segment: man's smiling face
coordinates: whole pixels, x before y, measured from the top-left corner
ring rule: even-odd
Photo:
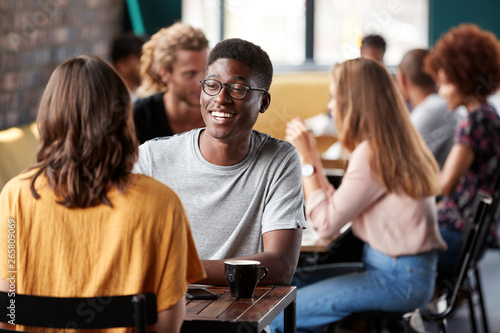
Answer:
[[[249,90],[243,99],[235,99],[230,96],[227,91],[226,86],[214,97],[202,92],[201,97],[201,110],[208,134],[212,137],[216,139],[228,142],[244,140],[249,137],[260,112],[264,112],[267,107],[269,102],[267,93],[257,90]],[[215,61],[207,68],[206,79],[214,79],[224,83],[239,83],[254,87],[259,87],[254,77],[252,68],[242,62],[231,59],[222,58]]]

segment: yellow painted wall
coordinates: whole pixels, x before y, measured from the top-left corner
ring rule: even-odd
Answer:
[[[264,114],[260,114],[257,122],[254,128],[259,131],[263,132],[280,139],[284,139],[285,135],[286,123],[291,119],[298,116],[303,118],[307,118],[327,111],[327,105],[329,98],[329,73],[305,72],[300,73],[284,74],[277,74],[273,77],[273,81],[270,88],[271,100],[270,107]]]

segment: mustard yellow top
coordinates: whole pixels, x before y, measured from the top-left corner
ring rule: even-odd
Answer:
[[[185,296],[188,284],[206,277],[197,253],[185,212],[177,195],[166,186],[144,175],[131,175],[133,182],[124,194],[114,189],[107,194],[114,207],[104,205],[88,208],[69,209],[56,203],[56,197],[46,184],[46,179],[40,175],[35,185],[41,198],[36,201],[29,190],[28,174],[21,174],[7,183],[0,195],[0,277],[6,280],[16,271],[15,285],[19,294],[26,294],[67,297],[81,297],[123,295],[144,292],[154,292],[157,296],[158,312],[167,309]],[[8,252],[9,244],[15,244],[15,259]],[[15,238],[10,236],[15,228]]]

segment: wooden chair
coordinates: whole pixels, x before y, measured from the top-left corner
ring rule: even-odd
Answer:
[[[432,302],[422,311],[418,309],[411,313],[397,312],[369,311],[352,314],[343,320],[354,321],[362,320],[369,323],[369,330],[373,329],[378,330],[382,329],[381,322],[399,322],[403,325],[406,332],[426,332],[420,327],[415,327],[416,323],[422,322],[421,318],[428,321],[437,322],[440,333],[447,333],[447,319],[452,312],[457,308],[459,299],[460,292],[465,289],[469,299],[469,309],[471,309],[471,323],[473,332],[477,331],[476,321],[472,302],[472,292],[470,280],[472,272],[477,271],[477,264],[484,246],[492,220],[487,218],[491,209],[492,197],[481,193],[479,195],[480,199],[472,223],[472,228],[464,231],[466,234],[466,239],[460,255],[459,263],[455,272],[450,291]],[[483,321],[486,333],[488,330],[484,308],[484,303],[482,307],[483,317]],[[332,327],[329,327],[329,332],[333,332],[335,322]]]
[[[135,327],[136,333],[145,333],[148,326],[157,322],[157,312],[156,297],[154,293],[149,293],[121,296],[107,296],[83,298],[77,297],[51,297],[16,294],[12,296],[5,292],[0,292],[0,307],[3,313],[11,304],[11,300],[15,301],[14,306],[15,324],[29,326],[49,328],[99,329],[118,327]],[[1,322],[7,323],[14,318],[9,317],[9,313],[5,312],[0,318]],[[9,330],[0,330],[0,332],[12,332]]]

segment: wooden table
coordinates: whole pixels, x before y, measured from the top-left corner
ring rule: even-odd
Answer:
[[[239,298],[239,299],[232,297],[228,287],[205,287],[208,289],[221,295],[215,300],[187,300],[186,305],[186,313],[181,332],[252,332],[261,333],[264,329],[280,313],[284,310],[284,322],[285,332],[296,332],[296,307],[295,303],[296,295],[296,287],[260,286],[255,289],[254,297],[250,299]]]
[[[313,266],[330,263],[349,262],[360,262],[364,244],[361,240],[354,236],[350,227],[350,223],[347,223],[341,230],[339,235],[332,241],[328,242],[316,235],[312,227],[308,227],[308,229],[304,230],[303,235],[298,267]]]

